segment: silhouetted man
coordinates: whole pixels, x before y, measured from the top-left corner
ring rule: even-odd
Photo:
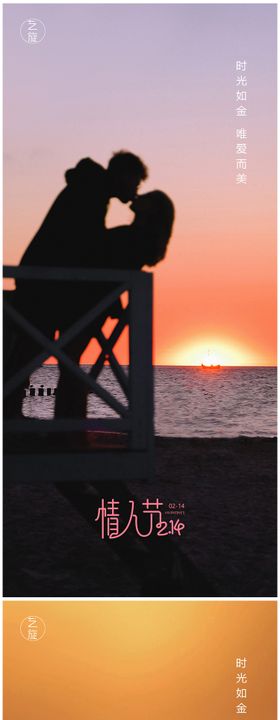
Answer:
[[[89,158],[82,159],[75,168],[66,171],[65,176],[67,185],[57,197],[36,234],[22,257],[21,264],[30,265],[87,267],[94,264],[95,256],[102,247],[103,232],[105,227],[105,219],[110,199],[115,197],[125,204],[134,199],[140,182],[146,179],[148,174],[147,169],[140,158],[129,152],[121,151],[114,154],[106,169]]]
[[[134,199],[140,182],[146,179],[148,174],[146,167],[139,157],[126,151],[120,151],[112,156],[106,169],[89,158],[82,159],[74,169],[65,172],[66,186],[57,197],[23,256],[20,264],[29,266],[70,267],[97,267],[102,265],[103,243],[105,228],[105,218],[110,199],[115,197],[125,204]],[[80,314],[88,291],[81,284],[38,281],[22,281],[18,281],[14,301],[15,305],[39,330],[52,339],[55,331],[62,325],[64,329],[70,323]],[[7,359],[7,378],[32,359],[41,349],[35,341],[17,331],[17,340],[14,344],[12,357]],[[10,416],[19,412],[25,384],[10,396],[5,404],[4,412]]]

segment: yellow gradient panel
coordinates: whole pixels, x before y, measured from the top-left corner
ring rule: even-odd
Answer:
[[[53,718],[61,720],[140,720],[144,718],[156,720],[218,720],[232,720],[238,716],[236,706],[240,703],[246,704],[248,720],[276,720],[276,603],[257,601],[180,601],[85,601],[5,601],[4,606],[4,684],[5,720],[49,720]],[[20,626],[25,617],[40,617],[46,625],[46,632],[41,640],[26,639],[26,634],[20,632]],[[247,660],[245,669],[235,667],[237,658]],[[237,687],[246,690],[246,697],[237,699]],[[238,673],[243,673],[243,682],[237,680]]]

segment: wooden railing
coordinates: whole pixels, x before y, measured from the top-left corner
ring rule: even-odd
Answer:
[[[43,428],[49,432],[64,433],[68,431],[93,430],[101,430],[111,432],[124,432],[128,434],[130,452],[137,451],[151,455],[153,446],[153,387],[152,354],[152,274],[138,271],[100,270],[44,267],[4,266],[4,277],[24,280],[26,285],[34,280],[42,282],[57,281],[61,285],[70,282],[87,283],[89,288],[88,310],[55,340],[49,337],[19,310],[17,305],[10,301],[10,291],[4,291],[4,328],[5,326],[5,314],[20,331],[27,335],[41,347],[41,351],[4,383],[3,392],[4,399],[21,385],[48,357],[53,356],[76,378],[88,387],[88,392],[95,393],[106,405],[117,413],[118,417],[114,418],[74,419],[69,418],[44,420],[4,419],[4,433],[41,433]],[[70,358],[64,348],[83,331],[90,328],[94,322],[93,334],[100,346],[99,356],[88,374]],[[98,318],[108,311],[108,317],[110,307],[124,292],[128,292],[128,303],[120,312],[117,323],[109,337],[105,337],[101,325],[98,328]],[[98,378],[105,362],[109,362],[113,373],[127,400],[126,405],[115,397],[113,393],[98,383]],[[114,349],[125,327],[129,330],[129,365],[127,373],[118,361]],[[103,294],[101,299],[90,307],[90,289],[101,283],[113,283],[113,289]]]

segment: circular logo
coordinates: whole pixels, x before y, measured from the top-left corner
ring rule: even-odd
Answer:
[[[20,29],[20,33],[22,40],[28,44],[36,44],[41,42],[44,38],[46,34],[46,29],[44,23],[39,19],[35,18],[31,18],[24,21],[21,25]]]
[[[46,632],[46,626],[44,621],[38,616],[32,615],[25,617],[22,621],[20,625],[20,633],[23,638],[28,641],[34,642],[38,641],[42,639]]]

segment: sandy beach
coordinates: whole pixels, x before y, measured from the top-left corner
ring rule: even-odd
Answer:
[[[41,484],[33,479],[15,482],[4,488],[4,596],[90,596],[94,597],[137,596],[238,596],[274,596],[276,592],[276,438],[207,439],[157,438],[156,442],[156,472],[153,482],[113,483],[93,483],[86,486],[80,483]],[[160,499],[167,510],[170,503],[184,503],[184,516],[180,515],[186,526],[180,537],[164,537],[138,538],[132,528],[119,540],[101,540],[99,524],[94,521],[101,499],[119,498],[128,514],[128,501],[133,498],[139,501]]]

